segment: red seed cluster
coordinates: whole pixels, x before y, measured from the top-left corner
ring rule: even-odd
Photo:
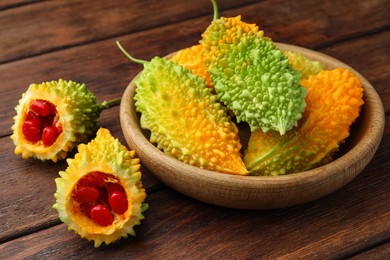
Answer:
[[[125,213],[128,208],[128,203],[126,194],[124,188],[118,183],[118,179],[112,175],[100,172],[91,172],[79,180],[72,194],[73,198],[79,203],[82,212],[96,223],[102,226],[107,226],[112,224],[114,220],[114,213],[120,215]]]
[[[32,143],[36,143],[42,140],[44,146],[47,147],[51,146],[56,140],[62,131],[62,127],[60,123],[56,120],[57,112],[55,105],[48,101],[37,99],[32,101],[30,105],[28,110],[25,115],[25,120],[22,127],[23,133],[26,139]]]

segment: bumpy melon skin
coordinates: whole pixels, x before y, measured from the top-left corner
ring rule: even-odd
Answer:
[[[322,165],[331,161],[334,152],[338,150],[340,145],[349,135],[350,126],[356,119],[359,115],[360,109],[363,104],[363,88],[359,79],[353,73],[346,69],[340,68],[332,70],[324,70],[315,75],[310,76],[301,82],[308,92],[306,99],[307,106],[298,127],[281,136],[274,133],[264,133],[260,131],[253,132],[250,138],[247,149],[244,156],[244,161],[251,174],[256,175],[280,175],[304,171]]]
[[[238,122],[244,121],[249,124],[252,132],[260,128],[265,132],[272,130],[276,131],[283,135],[289,130],[296,126],[306,105],[304,99],[306,95],[305,89],[299,85],[301,73],[293,69],[287,58],[270,39],[264,36],[264,32],[258,29],[257,25],[241,22],[241,16],[230,18],[222,17],[212,22],[203,34],[200,43],[203,47],[203,60],[209,72],[219,99],[236,115]]]
[[[96,138],[87,144],[80,144],[74,159],[67,159],[68,167],[66,170],[59,173],[61,177],[55,180],[57,187],[56,193],[54,195],[56,202],[52,207],[58,210],[60,219],[68,225],[69,231],[73,230],[83,238],[94,241],[94,246],[99,247],[103,242],[107,245],[121,238],[130,235],[135,236],[134,226],[139,224],[144,217],[142,213],[149,206],[144,201],[146,197],[145,191],[142,185],[139,160],[136,156],[135,151],[128,151],[118,140],[111,136],[110,131],[101,127],[97,133]],[[103,172],[107,174],[111,174],[118,178],[126,193],[129,205],[127,211],[121,215],[114,214],[114,221],[111,225],[104,227],[95,223],[89,218],[82,213],[78,207],[78,202],[73,199],[71,194],[75,186],[80,179],[87,174],[94,171]]]
[[[239,139],[237,127],[227,114],[227,110],[217,101],[215,95],[211,94],[211,89],[206,87],[203,79],[191,73],[189,69],[183,67],[169,60],[156,57],[144,65],[144,69],[135,82],[137,86],[135,98],[137,111],[141,112],[140,122],[142,127],[151,131],[150,141],[167,154],[189,164],[205,169],[227,173],[243,175],[247,174],[240,152],[241,146]]]
[[[78,144],[82,142],[86,142],[91,135],[95,133],[100,114],[105,107],[103,103],[98,103],[95,96],[87,89],[85,84],[82,84],[61,79],[57,81],[45,82],[38,84],[31,84],[26,92],[23,93],[18,105],[15,108],[17,114],[14,118],[14,124],[12,127],[13,133],[11,137],[15,145],[15,154],[21,154],[23,158],[27,158],[32,157],[43,161],[48,160],[55,161],[66,158],[68,152],[72,150]],[[54,143],[50,147],[45,147],[41,141],[34,143],[29,142],[24,136],[22,128],[25,117],[24,117],[30,103],[33,99],[43,99],[48,101],[55,105],[59,116],[59,120],[62,126],[62,132]]]
[[[190,69],[194,74],[204,79],[207,87],[213,88],[213,84],[210,75],[207,71],[207,69],[203,61],[203,49],[202,45],[194,45],[194,46],[180,50],[171,58],[171,60],[186,68]]]

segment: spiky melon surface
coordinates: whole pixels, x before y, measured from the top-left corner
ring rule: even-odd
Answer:
[[[183,67],[172,61],[156,57],[144,65],[144,69],[135,82],[137,86],[135,98],[137,111],[141,112],[141,127],[151,131],[150,142],[157,143],[157,147],[166,153],[186,163],[210,170],[236,174],[246,174],[247,171],[242,161],[240,152],[241,146],[238,135],[238,129],[227,114],[226,109],[217,101],[215,96],[211,94],[211,89],[206,87],[203,79],[191,73],[189,69]]]
[[[264,133],[260,131],[253,132],[250,138],[247,150],[244,156],[244,161],[251,174],[260,175],[277,175],[303,171],[318,165],[329,162],[332,158],[332,153],[338,149],[340,143],[349,136],[349,130],[350,126],[355,120],[359,116],[360,108],[363,103],[363,89],[360,80],[348,70],[340,68],[329,71],[325,69],[316,75],[313,75],[300,83],[309,91],[306,99],[307,105],[302,119],[299,123],[299,127],[287,133],[283,136],[273,133]]]
[[[301,73],[293,69],[287,58],[273,43],[269,38],[264,37],[264,33],[255,25],[242,22],[240,16],[232,18],[222,17],[212,22],[203,34],[200,43],[203,47],[203,60],[210,74],[219,99],[236,115],[238,122],[243,121],[248,122],[252,132],[260,128],[265,132],[271,129],[276,131],[283,135],[297,124],[305,107],[305,89],[299,85]]]
[[[139,160],[136,156],[135,151],[128,151],[118,140],[113,138],[108,129],[100,128],[97,133],[96,138],[87,144],[80,144],[74,159],[67,159],[68,167],[66,170],[59,173],[61,177],[56,179],[57,190],[55,194],[56,202],[53,207],[58,210],[60,219],[67,224],[69,230],[73,230],[82,237],[94,241],[94,246],[99,247],[103,242],[109,244],[121,238],[130,235],[135,236],[134,226],[139,224],[144,217],[141,213],[148,207],[144,202],[146,194],[141,181],[141,176]],[[129,207],[125,213],[121,215],[115,214],[114,222],[110,225],[105,227],[97,224],[80,211],[80,204],[72,198],[72,193],[77,183],[81,178],[89,173],[95,171],[103,172],[115,176],[123,187],[126,193]]]
[[[89,137],[95,132],[100,114],[104,106],[96,101],[96,97],[87,89],[86,85],[61,79],[57,81],[45,82],[38,84],[31,84],[28,89],[23,95],[15,109],[17,113],[14,119],[14,124],[12,127],[13,133],[11,137],[15,145],[15,154],[21,154],[23,158],[33,157],[42,160],[51,160],[55,162],[59,159],[64,159],[69,151],[73,149],[78,143],[87,141]],[[40,140],[38,143],[32,143],[25,138],[22,129],[23,122],[25,121],[25,114],[31,101],[37,99],[43,99],[50,102],[55,105],[58,114],[58,118],[62,126],[62,132],[57,139],[54,144],[48,147],[44,146]]]
[[[202,47],[201,45],[196,45],[182,50],[180,50],[170,59],[173,61],[186,68],[190,69],[192,72],[205,80],[206,86],[212,88],[213,84],[211,80],[210,75],[207,71],[207,69],[204,64],[203,60]]]
[[[300,53],[291,51],[284,51],[284,53],[288,58],[294,69],[300,71],[302,74],[302,79],[306,79],[311,75],[315,75],[317,74],[324,69],[324,67],[322,63],[318,61],[312,60],[308,58],[304,55]]]

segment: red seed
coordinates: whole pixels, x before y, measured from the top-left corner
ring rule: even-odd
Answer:
[[[111,225],[114,219],[114,218],[112,214],[108,208],[103,205],[97,204],[90,209],[89,215],[94,222],[102,226],[107,226]]]
[[[80,179],[78,183],[83,186],[90,186],[99,187],[103,186],[108,178],[108,175],[104,173],[100,172],[91,172],[81,179]]]
[[[23,126],[23,133],[26,139],[31,142],[35,143],[39,141],[41,137],[41,133],[40,129],[35,127],[31,127],[26,130],[25,126],[24,128]]]
[[[23,122],[22,130],[25,137],[28,141],[35,143],[41,140],[41,121],[38,119],[40,118],[30,118],[29,120],[25,120],[24,124]]]
[[[50,107],[46,101],[37,99],[32,102],[30,106],[30,110],[39,115],[44,117],[50,114],[51,110]]]
[[[52,103],[47,101],[47,105],[48,104],[50,108],[50,112],[52,115],[56,115],[57,114],[57,110],[55,105]]]
[[[107,190],[108,194],[110,194],[114,192],[115,191],[117,191],[125,193],[125,191],[123,187],[118,183],[108,183],[107,186]]]
[[[26,113],[25,118],[25,120],[29,120],[33,118],[38,118],[38,115],[31,111],[27,112],[29,113]]]
[[[52,145],[56,140],[59,135],[58,131],[57,133],[57,128],[54,126],[48,126],[44,128],[42,134],[42,139],[44,146],[46,146],[47,147]]]
[[[113,211],[118,214],[122,214],[126,212],[128,208],[128,202],[125,193],[119,191],[115,191],[110,194],[109,195],[109,204]]]
[[[88,203],[97,201],[97,200],[99,197],[99,192],[97,188],[89,186],[83,187],[83,186],[81,187],[77,187],[74,196],[76,200],[80,203]]]
[[[30,118],[25,120],[24,125],[31,127],[42,128],[42,123],[40,118],[39,117],[35,117],[31,116]]]

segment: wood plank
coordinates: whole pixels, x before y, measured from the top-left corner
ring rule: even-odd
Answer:
[[[55,190],[55,186],[54,179],[59,171],[65,168],[64,163],[55,164],[51,163],[43,163],[32,160],[23,160],[13,155],[13,145],[8,138],[5,137],[0,139],[0,143],[2,148],[0,152],[0,160],[3,166],[4,166],[0,173],[1,182],[0,183],[0,216],[2,220],[0,224],[0,241],[3,241],[20,233],[31,233],[40,226],[49,226],[58,221],[58,218],[53,217],[55,212],[50,208],[54,201],[53,195]]]
[[[0,242],[28,233],[41,229],[59,222],[57,212],[50,207],[55,203],[54,194],[56,187],[54,181],[58,176],[58,171],[66,169],[67,165],[65,161],[61,161],[57,163],[47,162],[43,163],[37,160],[30,159],[25,160],[20,157],[13,154],[14,147],[12,141],[7,137],[0,138],[0,159],[1,165],[5,166],[0,173],[0,217],[2,220],[0,223]],[[113,107],[103,112],[100,123],[101,126],[109,129],[115,137],[119,139],[122,144],[127,145],[121,132],[119,124],[119,107]],[[157,188],[160,184],[150,173],[144,166],[140,169],[143,174],[143,182],[147,192],[151,192]],[[73,157],[75,153],[71,153],[68,157]],[[10,187],[13,187],[11,192]]]
[[[347,259],[354,260],[363,260],[367,259],[374,260],[380,260],[387,259],[390,255],[390,242],[389,242],[376,247],[359,254]]]
[[[30,83],[38,83],[59,78],[63,78],[86,83],[90,90],[96,94],[99,101],[120,97],[133,76],[141,70],[141,66],[128,61],[115,45],[115,39],[109,39],[104,41],[77,47],[15,62],[0,65],[0,82],[6,82],[2,86],[3,99],[0,105],[0,137],[11,133],[10,127],[12,126],[15,113],[13,109],[16,105],[22,94],[28,87]],[[340,45],[339,52],[337,45],[331,49],[324,49],[325,53],[334,54],[336,57],[354,67],[368,79],[376,88],[385,103],[386,110],[390,109],[390,100],[387,82],[390,82],[387,63],[390,51],[389,40],[389,31],[356,40],[346,41]],[[156,55],[162,56],[197,43],[202,32],[209,22],[208,16],[175,24],[118,38],[134,56],[144,59],[149,59]],[[316,45],[316,39],[312,38],[311,44],[302,40],[302,35],[311,34],[313,29],[308,27],[305,31],[295,35],[295,39],[288,39],[297,45]],[[284,33],[274,37],[274,41],[283,41]],[[372,62],[370,66],[362,66],[368,58]],[[333,34],[336,40],[338,31],[334,28]],[[291,34],[290,30],[287,26],[285,30],[286,34]]]
[[[157,257],[162,258],[220,258],[233,257],[238,259],[247,258],[315,259],[319,258],[330,259],[347,257],[361,251],[361,245],[372,247],[390,238],[390,208],[388,187],[390,183],[389,173],[390,163],[388,149],[390,142],[390,116],[386,116],[386,134],[377,154],[367,168],[350,183],[339,191],[319,200],[291,208],[263,211],[236,210],[205,204],[179,194],[169,189],[160,190],[148,196],[149,210],[145,213],[146,219],[136,228],[137,238],[124,239],[113,245],[94,249],[91,243],[68,231],[64,223],[0,245],[0,252],[17,257],[59,257],[63,256],[82,258],[91,256],[102,257],[108,254],[112,257],[148,259]]]
[[[22,6],[25,5],[38,2],[43,0],[4,0],[0,1],[0,11],[3,10],[11,8],[17,8]]]
[[[241,13],[245,14],[243,18],[244,21],[256,23],[264,30],[266,35],[277,41],[294,44],[313,49],[318,49],[334,43],[363,35],[369,32],[376,32],[388,29],[390,24],[390,16],[387,14],[390,9],[390,1],[359,1],[355,0],[351,1],[345,0],[339,1],[335,0],[327,1],[290,1],[276,0],[274,1],[265,1],[253,6],[246,6],[240,9],[224,12],[227,16],[234,16]]]
[[[0,12],[0,30],[2,34],[2,40],[0,44],[0,49],[7,50],[0,52],[0,63],[32,56],[60,49],[134,32],[201,16],[208,15],[210,20],[213,12],[211,3],[207,0],[197,1],[192,1],[190,5],[186,1],[174,0],[169,2],[152,0],[140,1],[133,0],[129,1],[114,0],[108,1],[100,0],[92,2],[81,0],[68,0],[66,1],[48,1],[32,5],[28,5]],[[257,1],[251,0],[246,0],[238,2],[233,0],[223,0],[218,3],[222,10]]]

